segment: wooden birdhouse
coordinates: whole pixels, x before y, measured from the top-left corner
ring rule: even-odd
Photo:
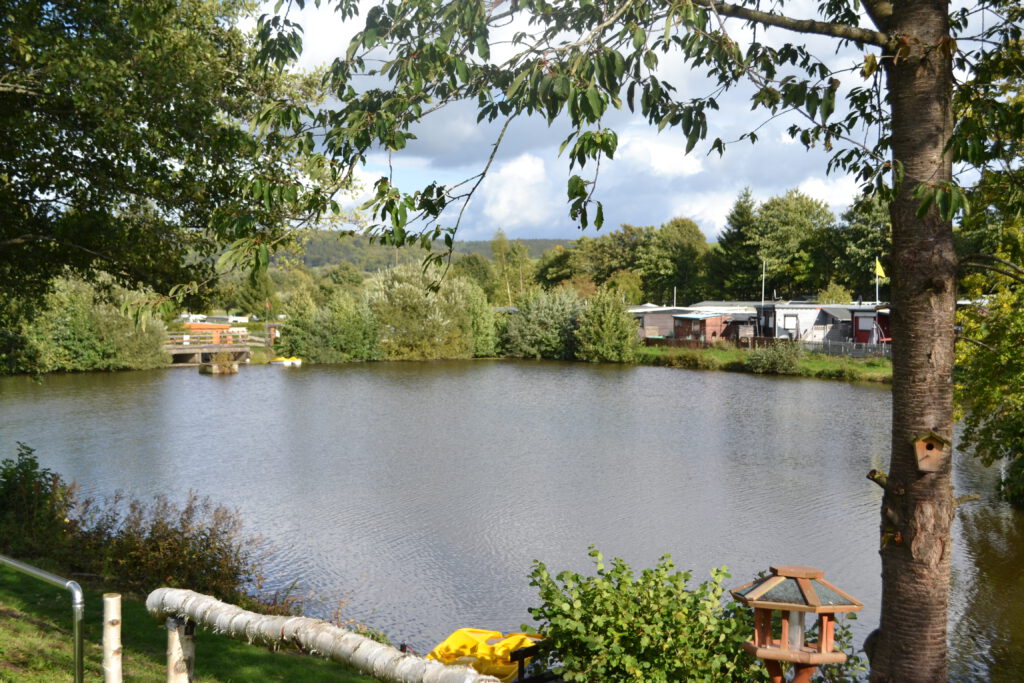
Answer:
[[[947,440],[936,434],[930,432],[917,437],[914,441],[915,453],[918,471],[927,473],[940,471],[943,466],[948,459],[952,444]]]
[[[755,631],[753,640],[743,643],[744,649],[764,661],[773,683],[783,683],[782,661],[792,662],[795,669],[794,683],[804,683],[810,680],[817,667],[822,664],[843,663],[847,655],[835,647],[835,615],[839,613],[859,611],[863,604],[823,579],[824,571],[810,567],[781,565],[770,567],[771,575],[730,591],[736,600],[754,608]],[[818,627],[816,641],[809,641],[806,619],[808,614],[816,615]]]

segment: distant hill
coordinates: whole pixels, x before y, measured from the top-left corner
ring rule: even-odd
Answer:
[[[304,248],[295,255],[308,267],[318,267],[336,265],[342,262],[349,262],[364,272],[369,273],[401,263],[421,263],[425,252],[415,246],[399,248],[371,242],[368,237],[343,235],[332,231],[313,231],[306,240]],[[531,258],[538,258],[545,251],[557,245],[568,246],[574,240],[540,239],[517,239],[509,241],[525,244]],[[487,240],[455,241],[455,258],[475,253],[491,258],[491,242]],[[443,250],[443,245],[438,244],[435,248]]]
[[[559,245],[568,246],[576,240],[562,239],[510,239],[509,241],[523,244],[527,247],[530,258],[539,258],[545,251]],[[455,241],[455,248],[456,256],[476,253],[491,258],[491,242],[487,240],[473,240],[469,241]]]

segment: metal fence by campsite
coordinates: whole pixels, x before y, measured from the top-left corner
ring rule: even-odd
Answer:
[[[805,351],[830,355],[842,355],[856,358],[875,357],[891,358],[891,343],[876,344],[832,341],[811,342],[802,340],[801,344]]]

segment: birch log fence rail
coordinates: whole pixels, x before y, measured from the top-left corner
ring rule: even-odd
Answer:
[[[310,618],[261,615],[187,589],[160,588],[150,593],[146,601],[146,609],[155,619],[167,621],[168,629],[168,683],[183,683],[190,681],[194,651],[192,636],[197,624],[234,639],[272,648],[295,647],[349,667],[385,683],[501,683],[497,678],[480,674],[468,667],[446,665],[398,650],[322,620]]]

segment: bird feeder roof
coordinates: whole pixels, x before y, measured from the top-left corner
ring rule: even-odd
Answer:
[[[823,613],[849,612],[861,610],[862,603],[825,580],[823,571],[811,567],[783,565],[769,567],[772,574],[730,591],[736,600],[755,608]]]

